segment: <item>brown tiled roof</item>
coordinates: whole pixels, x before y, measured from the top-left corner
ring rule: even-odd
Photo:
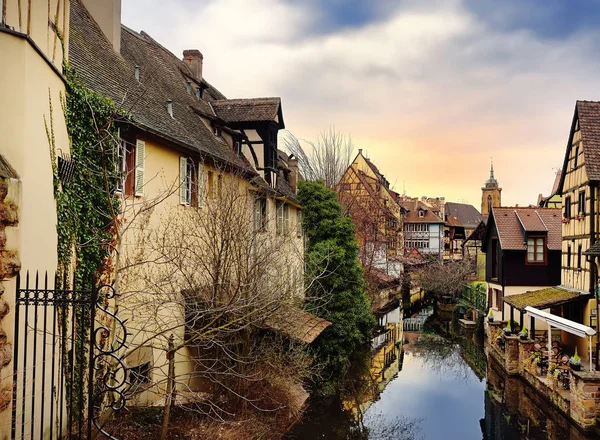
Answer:
[[[377,283],[378,287],[382,287],[391,286],[397,284],[400,282],[399,278],[395,277],[389,275],[383,271],[374,267],[371,267],[365,270],[365,277],[370,281]]]
[[[577,101],[576,107],[581,133],[586,172],[590,180],[600,180],[600,102],[588,101]]]
[[[424,216],[422,217],[419,216],[419,210],[409,212],[404,219],[404,223],[438,223],[442,224],[445,222],[442,220],[429,209],[425,210],[421,210],[424,212]]]
[[[600,256],[600,242],[596,242],[596,243],[589,248],[589,249],[582,253],[585,255],[598,256]]]
[[[266,327],[284,334],[294,339],[304,343],[309,344],[325,329],[333,323],[318,317],[298,307],[290,305],[283,305],[276,310],[269,316],[265,322]]]
[[[560,250],[562,238],[561,223],[561,210],[554,208],[538,208],[502,207],[494,207],[492,211],[502,249],[522,250],[526,249],[525,239],[526,237],[525,232],[546,232],[548,238],[547,243],[548,249],[555,250]]]
[[[447,215],[446,218],[446,225],[450,227],[461,227],[463,226],[461,222],[455,217],[451,215]]]
[[[426,264],[430,261],[425,257],[416,249],[412,249],[407,256],[401,256],[395,258],[397,259],[407,266],[412,267]]]
[[[478,210],[472,205],[468,204],[452,202],[446,202],[445,205],[445,214],[453,216],[457,218],[458,220],[465,228],[472,229],[476,228],[481,221],[482,217]]]
[[[580,292],[559,287],[550,287],[541,290],[531,291],[520,294],[505,296],[504,301],[519,310],[524,310],[527,305],[538,309],[544,309],[575,301],[584,297]]]
[[[194,110],[207,114],[213,113],[209,103],[203,100],[198,101],[186,88],[186,81],[193,77],[187,65],[145,33],[137,33],[122,25],[121,40],[121,54],[117,53],[82,4],[76,0],[71,0],[71,20],[69,44],[69,61],[81,81],[91,89],[112,99],[116,105],[132,117],[134,125],[172,141],[190,150],[243,168],[247,171],[253,172],[245,159],[234,154],[232,148],[213,134]],[[223,96],[215,89],[210,87],[205,93],[211,99]],[[167,111],[167,100],[172,100],[174,117],[170,117]],[[135,65],[140,66],[140,83],[135,78]]]
[[[219,118],[229,123],[240,122],[259,122],[276,121],[281,105],[280,98],[274,97],[272,98],[233,99],[227,99],[215,101],[211,103],[215,112]]]

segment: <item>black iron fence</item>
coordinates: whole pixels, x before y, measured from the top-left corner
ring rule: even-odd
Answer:
[[[67,289],[67,278],[49,277],[46,272],[42,277],[37,273],[31,278],[28,272],[24,279],[17,277],[14,337],[12,414],[11,439],[90,439],[95,437],[117,439],[112,435],[106,432],[100,422],[102,414],[106,408],[117,411],[125,407],[125,398],[122,390],[127,386],[127,370],[118,355],[125,346],[126,330],[121,320],[109,311],[107,304],[116,295],[111,285],[96,286],[91,280],[83,289]],[[111,329],[115,329],[115,334],[111,336]]]

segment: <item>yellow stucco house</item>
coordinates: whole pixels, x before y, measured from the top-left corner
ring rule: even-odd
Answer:
[[[52,380],[40,381],[39,375],[52,379],[61,375],[59,361],[52,357],[60,342],[38,344],[49,348],[19,353],[40,366],[21,375],[13,364],[15,277],[20,268],[53,272],[57,269],[57,220],[52,171],[69,153],[69,139],[60,103],[67,87],[62,62],[67,60],[84,86],[111,99],[122,113],[114,150],[120,179],[116,187],[107,190],[120,198],[119,226],[123,237],[114,250],[118,257],[113,280],[120,297],[107,303],[127,323],[128,347],[118,354],[127,366],[128,396],[132,404],[159,403],[166,387],[168,343],[185,344],[199,329],[187,319],[194,310],[189,297],[208,299],[198,286],[205,286],[216,273],[206,264],[212,241],[227,242],[227,277],[212,284],[222,286],[211,299],[222,305],[219,293],[254,276],[262,281],[248,289],[255,293],[253,306],[263,318],[252,321],[255,326],[305,344],[312,342],[329,323],[303,310],[304,238],[301,226],[302,208],[296,197],[298,171],[297,160],[278,150],[278,132],[285,127],[280,98],[228,99],[203,77],[203,55],[197,50],[186,50],[179,59],[144,32],[138,33],[120,24],[120,1],[62,0],[20,2],[7,0],[2,3],[0,42],[3,64],[0,74],[0,95],[13,105],[3,107],[0,127],[4,137],[0,147],[0,253],[3,259],[0,311],[0,365],[0,433],[8,433],[17,418],[33,438],[41,438],[56,427],[56,419],[66,407],[54,404],[67,385],[52,386]],[[184,347],[174,356],[179,396],[194,395],[202,386],[199,348]],[[25,393],[13,399],[12,373],[17,370]],[[44,315],[37,308],[22,315],[41,324]],[[58,157],[52,157],[47,130],[52,131]],[[163,267],[177,267],[179,272],[166,279]],[[15,403],[15,417],[11,417],[11,401]],[[234,231],[237,235],[227,238],[224,231]]]

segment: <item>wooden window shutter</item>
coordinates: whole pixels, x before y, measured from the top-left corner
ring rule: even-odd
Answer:
[[[186,205],[188,204],[187,195],[187,178],[186,180],[187,174],[187,157],[180,157],[179,168],[180,166],[179,173],[179,199],[180,204]]]
[[[136,142],[135,170],[135,196],[143,196],[144,194],[145,153],[145,142],[138,139]]]

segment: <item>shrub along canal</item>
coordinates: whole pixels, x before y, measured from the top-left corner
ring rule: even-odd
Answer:
[[[488,365],[482,346],[475,335],[456,332],[441,334],[404,331],[403,342],[395,348],[392,362],[388,362],[383,375],[374,382],[367,383],[364,373],[359,375],[362,380],[352,382],[344,396],[334,401],[310,406],[302,422],[295,426],[286,439],[305,440],[321,439],[342,440],[397,440],[421,439],[426,440],[453,439],[513,440],[539,439],[584,440],[598,438],[595,434],[581,432],[562,415],[545,402],[524,382],[518,379],[504,377],[494,365]]]

